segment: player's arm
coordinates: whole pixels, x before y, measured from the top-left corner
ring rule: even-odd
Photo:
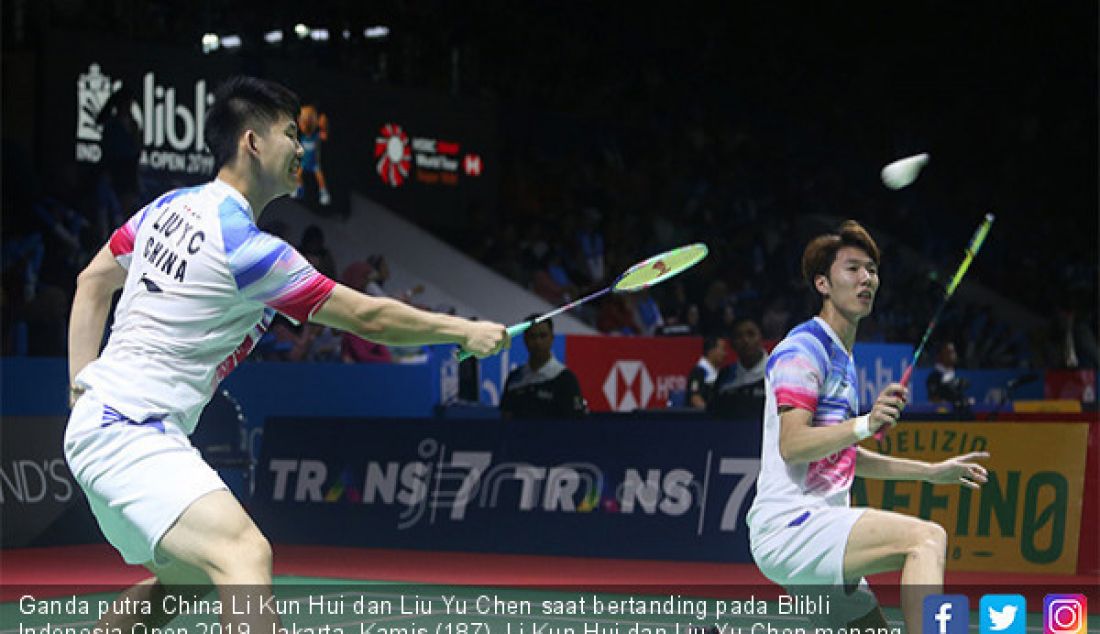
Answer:
[[[704,383],[705,376],[701,367],[697,366],[691,370],[688,379],[688,405],[693,408],[702,410],[706,409],[707,403],[701,393]]]
[[[886,480],[927,480],[931,469],[931,464],[927,462],[902,458],[883,454],[859,446],[855,472],[857,476],[873,479]]]
[[[812,426],[813,412],[795,407],[780,407],[780,452],[785,462],[795,464],[812,462],[830,455],[850,446],[858,440],[855,431],[855,418],[835,425],[819,426]]]
[[[986,468],[974,461],[990,457],[987,452],[973,452],[934,463],[912,460],[881,454],[858,446],[859,455],[856,464],[856,475],[867,478],[885,480],[919,480],[939,484],[959,484],[977,490],[989,479]]]
[[[478,357],[490,356],[510,345],[510,339],[503,325],[491,322],[473,321],[448,315],[421,310],[390,298],[374,297],[357,292],[341,284],[336,284],[330,296],[310,318],[311,321],[353,333],[365,339],[389,345],[413,345],[443,343],[457,344]]]
[[[560,377],[561,385],[556,395],[558,409],[564,416],[572,418],[579,418],[584,416],[588,413],[587,404],[581,392],[578,379],[571,370],[566,369]]]
[[[904,386],[894,383],[886,387],[879,396],[869,414],[846,420],[835,425],[812,426],[813,413],[807,409],[780,405],[780,452],[786,462],[793,463],[813,462],[846,448],[874,434],[879,428],[896,424],[909,392]],[[859,465],[857,460],[857,475]]]
[[[80,395],[75,392],[75,378],[81,370],[98,357],[107,317],[113,294],[124,285],[127,271],[116,260],[109,247],[105,244],[78,277],[70,317],[68,348],[70,395],[70,405]]]

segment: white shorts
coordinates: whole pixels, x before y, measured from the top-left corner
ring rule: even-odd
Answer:
[[[867,509],[861,508],[837,507],[817,507],[793,516],[790,522],[767,530],[750,532],[752,556],[763,574],[793,595],[828,596],[830,607],[828,613],[806,617],[821,627],[840,627],[865,616],[879,604],[864,577],[857,582],[846,580],[843,573],[843,564],[848,538],[853,526]]]
[[[139,423],[125,418],[99,401],[90,390],[79,399],[70,416],[64,439],[65,456],[76,481],[85,493],[101,529],[108,540],[129,564],[144,564],[153,561],[156,547],[165,533],[193,502],[209,492],[228,488],[215,471],[206,464],[185,433],[172,423],[152,419]]]

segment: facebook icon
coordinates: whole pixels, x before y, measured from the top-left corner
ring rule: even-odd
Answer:
[[[927,634],[966,634],[969,626],[969,604],[968,597],[964,595],[930,595],[924,598],[923,606],[922,633]]]

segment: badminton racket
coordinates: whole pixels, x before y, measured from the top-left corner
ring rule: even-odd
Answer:
[[[965,251],[964,258],[946,287],[944,296],[928,325],[914,353],[910,363],[903,373],[900,382],[903,386],[908,387],[913,370],[941,316],[946,306],[965,274],[989,232],[995,219],[993,213],[987,213],[972,237]],[[880,428],[875,436],[880,441],[885,434],[885,428]]]
[[[515,337],[535,325],[578,306],[609,293],[625,293],[641,291],[663,282],[692,267],[707,256],[709,248],[703,243],[695,243],[661,253],[634,264],[625,271],[609,286],[544,314],[534,319],[509,326],[507,330],[509,337]],[[459,362],[473,355],[465,350],[458,355]]]

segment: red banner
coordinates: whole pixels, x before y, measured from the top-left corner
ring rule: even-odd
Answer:
[[[1050,370],[1046,371],[1045,390],[1045,399],[1068,399],[1077,400],[1083,403],[1095,403],[1097,399],[1096,390],[1097,381],[1096,370]]]
[[[698,337],[621,337],[566,335],[566,359],[571,370],[577,375],[581,389],[592,411],[632,411],[638,409],[666,408],[671,393],[681,393],[686,390],[687,376],[702,354],[702,339]]]

